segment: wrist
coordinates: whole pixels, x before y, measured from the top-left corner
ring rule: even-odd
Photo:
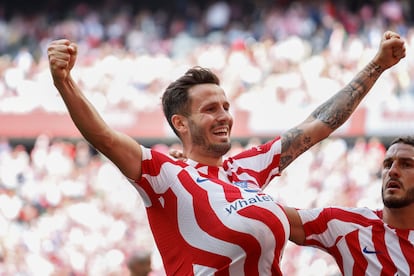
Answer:
[[[377,77],[384,71],[383,67],[379,65],[379,64],[374,61],[372,61],[368,64],[368,68],[367,69],[369,77]]]

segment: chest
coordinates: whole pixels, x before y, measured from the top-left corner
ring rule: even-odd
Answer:
[[[212,174],[197,173],[189,174],[181,177],[180,184],[172,188],[177,195],[182,212],[187,215],[194,215],[199,224],[202,225],[212,233],[216,232],[223,233],[222,228],[233,229],[239,232],[254,233],[259,236],[269,231],[269,225],[275,224],[275,221],[281,222],[283,228],[287,228],[288,223],[284,212],[271,196],[261,191],[261,190],[252,178],[247,177],[243,178],[242,177],[232,178],[223,172],[212,175]]]

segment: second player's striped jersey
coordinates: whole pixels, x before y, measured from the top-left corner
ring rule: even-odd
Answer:
[[[343,208],[334,207],[330,208],[305,210],[298,210],[303,223],[306,237],[306,244],[318,247],[323,249],[330,253],[335,259],[344,275],[364,276],[368,275],[377,276],[379,275],[410,276],[414,275],[414,229],[395,229],[384,223],[382,219],[382,211],[375,211],[365,208]]]

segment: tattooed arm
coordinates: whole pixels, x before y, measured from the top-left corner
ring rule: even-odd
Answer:
[[[405,55],[405,49],[404,42],[399,35],[390,31],[384,33],[378,52],[371,62],[361,71],[355,76],[351,82],[324,103],[314,110],[307,119],[297,126],[289,130],[282,135],[282,150],[280,164],[280,172],[284,169],[301,154],[320,141],[326,138],[346,121],[362,100],[367,94],[381,74],[387,69],[398,63]]]

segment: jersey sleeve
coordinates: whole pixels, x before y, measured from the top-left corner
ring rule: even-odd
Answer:
[[[280,163],[281,147],[281,141],[280,137],[278,137],[264,144],[250,148],[228,159],[224,166],[226,170],[230,170],[239,178],[238,181],[248,181],[249,183],[253,183],[262,189],[268,185],[273,178],[280,175],[280,171],[279,167]]]
[[[186,166],[184,162],[175,159],[160,152],[141,146],[142,150],[141,179],[132,183],[143,199],[146,206],[147,207],[151,206],[154,201],[162,194],[168,190],[170,186],[177,182],[177,179],[171,176],[177,176],[182,169]]]
[[[311,246],[315,246],[324,249],[326,249],[333,246],[337,240],[338,236],[341,235],[341,230],[338,226],[341,224],[333,223],[333,219],[334,213],[336,209],[330,208],[316,208],[314,209],[299,209],[298,212],[303,224],[304,229],[305,233],[305,245]]]

